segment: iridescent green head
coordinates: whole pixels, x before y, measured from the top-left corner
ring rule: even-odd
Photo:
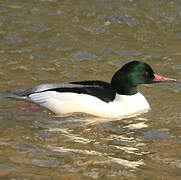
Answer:
[[[133,61],[126,64],[113,75],[111,83],[112,88],[119,94],[126,95],[133,95],[137,93],[137,86],[141,84],[146,84],[159,82],[168,81],[175,81],[177,80],[173,79],[161,77],[155,74],[151,67],[146,63],[139,61]]]

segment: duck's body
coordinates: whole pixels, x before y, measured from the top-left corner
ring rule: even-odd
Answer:
[[[134,95],[130,96],[126,95],[122,95],[116,94],[113,100],[109,99],[112,101],[106,102],[108,100],[107,98],[106,101],[102,100],[98,97],[87,94],[83,94],[68,92],[61,93],[56,91],[50,90],[47,91],[39,93],[34,93],[28,96],[28,98],[34,102],[39,104],[49,109],[57,115],[62,114],[77,112],[83,112],[106,118],[114,118],[122,116],[130,115],[140,111],[147,110],[149,109],[149,105],[143,95],[139,93],[139,92]]]
[[[102,81],[86,81],[66,83],[56,84],[45,84],[22,90],[8,91],[4,93],[4,97],[11,97],[28,99],[47,108],[53,112],[58,115],[62,114],[78,112],[82,112],[106,118],[113,118],[135,114],[139,112],[151,109],[147,101],[143,95],[136,90],[137,85],[145,83],[150,83],[164,81],[176,81],[173,79],[163,78],[154,74],[150,66],[145,63],[138,61],[134,61],[127,64],[114,74],[111,83],[109,83]]]

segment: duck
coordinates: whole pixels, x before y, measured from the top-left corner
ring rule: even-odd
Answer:
[[[104,81],[96,80],[89,80],[73,82],[52,84],[42,84],[31,88],[14,90],[7,91],[3,93],[3,97],[25,99],[29,100],[44,107],[48,109],[57,115],[60,115],[72,113],[84,113],[100,117],[107,118],[116,118],[123,117],[142,112],[150,110],[150,106],[145,97],[139,92],[138,93],[137,87],[142,84],[147,84],[163,82],[174,82],[177,80],[170,78],[162,77],[156,74],[152,69],[149,64],[141,61],[131,61],[122,66],[118,71],[114,74],[110,83]]]

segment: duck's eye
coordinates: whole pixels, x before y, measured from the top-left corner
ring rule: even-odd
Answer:
[[[145,72],[143,76],[145,77],[149,77],[149,73],[147,72]]]

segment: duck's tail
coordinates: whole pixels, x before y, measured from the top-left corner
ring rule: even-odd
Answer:
[[[29,94],[31,94],[30,91],[31,87],[30,89],[21,89],[17,90],[5,91],[2,95],[3,97],[8,98],[16,98],[23,99],[27,99]]]

